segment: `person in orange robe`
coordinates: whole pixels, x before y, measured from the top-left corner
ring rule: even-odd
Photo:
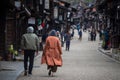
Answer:
[[[49,70],[48,74],[49,76],[53,76],[53,72],[54,74],[57,70],[57,67],[61,67],[62,65],[62,58],[61,54],[62,56],[62,51],[61,44],[59,39],[56,35],[56,31],[55,30],[51,30],[48,37],[47,36],[46,42],[44,47],[42,56],[41,60],[41,64],[45,64],[43,63],[47,64],[47,69]]]

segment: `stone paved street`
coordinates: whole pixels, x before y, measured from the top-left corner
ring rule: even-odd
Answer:
[[[83,38],[82,41],[78,40],[77,31],[76,34],[74,38],[71,42],[71,46],[70,51],[65,51],[65,47],[63,47],[63,56],[62,54],[63,60],[63,66],[58,68],[57,74],[56,72],[53,77],[49,77],[46,65],[41,65],[40,62],[42,52],[39,56],[35,61],[33,72],[33,75],[29,77],[27,76],[23,76],[23,73],[19,76],[17,80],[120,80],[120,64],[115,61],[107,56],[98,51],[98,44],[99,42],[97,37],[97,41],[88,41],[87,39],[88,37],[87,32],[83,34]]]
[[[0,61],[0,80],[16,80],[16,79],[20,74],[23,70],[23,62],[19,61]]]

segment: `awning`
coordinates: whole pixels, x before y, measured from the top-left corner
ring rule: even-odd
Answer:
[[[60,0],[58,0],[60,5],[63,6],[67,7],[67,9],[70,5],[70,3]]]
[[[68,10],[69,9],[63,6],[58,5],[60,6],[58,7],[64,10]]]

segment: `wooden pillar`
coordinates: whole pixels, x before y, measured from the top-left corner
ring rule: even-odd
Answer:
[[[0,5],[1,5],[3,6],[0,6],[0,11],[1,10],[3,12],[0,12],[0,43],[1,41],[0,46],[0,56],[4,57],[2,58],[6,60],[7,60],[6,57],[6,40],[5,36],[6,32],[5,30],[6,26],[6,14],[8,7],[9,0],[6,1],[4,0],[0,2]]]

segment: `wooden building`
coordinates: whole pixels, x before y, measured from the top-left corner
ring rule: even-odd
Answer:
[[[3,60],[8,60],[8,57],[12,58],[12,55],[14,55],[9,52],[9,49],[11,45],[12,45],[14,49],[14,50],[19,51],[20,47],[21,36],[26,32],[26,28],[31,25],[35,28],[36,31],[37,29],[36,24],[37,26],[37,20],[35,19],[39,18],[39,16],[43,15],[43,11],[40,10],[40,7],[44,5],[42,4],[36,4],[41,2],[38,1],[40,0],[8,0],[6,1],[2,1],[0,4],[4,6],[1,6],[0,9],[2,10],[0,14],[0,42],[1,42],[0,45],[0,58],[1,56]],[[41,0],[43,1],[45,0]],[[31,18],[31,22],[30,20]]]
[[[50,23],[48,20],[49,28],[47,26],[43,28],[45,29],[42,34],[47,33],[51,28],[55,28],[54,23],[54,7],[56,6],[54,2],[58,1],[64,3],[65,7],[68,6],[67,2],[65,2],[61,0],[30,0],[9,0],[5,1],[5,0],[0,3],[0,4],[4,6],[1,6],[0,9],[2,10],[0,14],[0,43],[0,57],[4,58],[2,59],[4,60],[8,60],[8,55],[12,57],[13,53],[12,55],[9,51],[10,46],[12,45],[15,51],[16,50],[18,52],[20,48],[21,35],[22,36],[25,32],[26,34],[26,28],[29,26],[33,26],[35,30],[35,33],[38,34],[38,26],[41,25],[42,21],[43,23],[45,18],[47,21],[47,15],[50,19]],[[61,14],[63,13],[59,13],[59,15]],[[59,18],[60,20],[60,15]],[[62,11],[64,11],[63,9]]]
[[[111,33],[110,42],[111,40],[111,48],[118,49],[120,49],[120,0],[97,0],[96,4],[97,6],[97,10],[101,15],[102,13],[102,15],[105,19],[104,23],[105,21],[105,25],[106,27],[104,28],[109,28],[109,29]]]

